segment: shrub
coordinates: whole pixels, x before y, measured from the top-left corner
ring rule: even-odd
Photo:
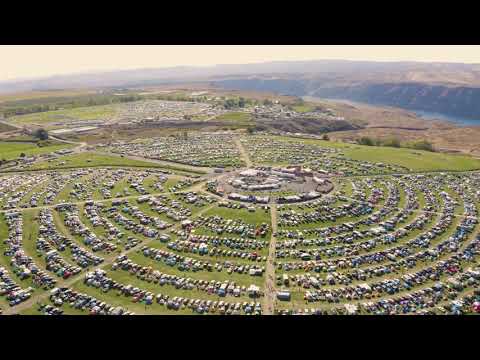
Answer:
[[[433,145],[433,144],[426,140],[421,140],[410,144],[408,147],[418,150],[430,151],[433,152],[435,151]]]
[[[369,146],[373,146],[375,145],[375,141],[371,138],[367,137],[362,137],[358,140],[358,144],[363,145]]]
[[[394,137],[389,139],[388,139],[383,142],[383,146],[390,147],[400,148],[401,146],[400,140],[398,138]]]
[[[45,129],[41,128],[41,129],[36,130],[33,134],[34,137],[41,140],[47,140],[49,138],[49,134],[48,133]]]

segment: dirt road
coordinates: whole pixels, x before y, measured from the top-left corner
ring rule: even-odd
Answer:
[[[246,165],[247,168],[249,168],[253,166],[253,164],[249,156],[248,151],[246,151],[246,150],[238,137],[235,137],[234,140],[237,147],[239,151],[240,155],[240,159],[244,161]]]
[[[88,144],[85,142],[77,142],[66,140],[63,139],[50,134],[49,133],[49,138],[63,143],[77,145],[76,147],[72,149],[75,153],[77,153],[82,152],[84,148],[86,148]]]
[[[213,173],[214,169],[213,168],[196,166],[188,165],[170,161],[154,159],[139,156],[129,155],[123,155],[123,158],[133,160],[149,162],[154,163],[168,167],[176,167],[179,171],[183,170],[187,172],[203,172],[206,174]],[[122,157],[122,155],[115,153],[109,152],[93,151],[100,155]]]
[[[266,315],[270,315],[274,314],[274,309],[276,296],[275,281],[275,262],[276,240],[276,236],[274,235],[277,231],[277,205],[271,202],[271,218],[272,234],[269,246],[269,251],[267,259],[265,277],[265,282],[264,291],[265,293],[262,314]]]

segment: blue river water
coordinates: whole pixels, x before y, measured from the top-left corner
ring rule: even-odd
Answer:
[[[459,126],[480,126],[480,118],[478,119],[465,118],[463,117],[448,115],[440,113],[430,112],[427,111],[413,110],[413,112],[423,119],[430,120],[435,120],[433,119],[447,121],[454,123]]]
[[[467,118],[459,116],[448,115],[443,113],[439,113],[420,110],[414,110],[407,108],[403,108],[403,109],[414,113],[423,119],[428,120],[438,120],[447,121],[453,123],[458,126],[480,126],[480,118],[477,119]],[[319,97],[303,96],[302,98],[306,101],[310,101],[315,102],[315,100],[328,100],[332,101],[345,102],[353,104],[357,103],[360,104],[367,104],[375,106],[375,104],[371,104],[362,102],[358,102],[350,100],[338,98],[331,98],[323,99]]]

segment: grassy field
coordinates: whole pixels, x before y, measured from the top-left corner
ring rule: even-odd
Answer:
[[[214,120],[219,121],[227,121],[235,123],[235,125],[247,125],[251,123],[252,118],[250,114],[249,113],[239,112],[231,112],[223,114],[222,114],[216,117]]]
[[[112,166],[139,167],[163,167],[157,164],[144,161],[133,160],[114,156],[102,155],[85,152],[86,153],[75,154],[64,156],[57,159],[37,163],[31,166],[30,169],[35,170],[53,169],[74,168]]]
[[[44,154],[72,147],[72,145],[68,144],[54,144],[49,146],[39,147],[35,143],[21,142],[0,142],[0,158],[7,160],[16,159],[23,153],[28,156]]]
[[[270,224],[270,213],[264,210],[257,208],[255,212],[250,212],[246,209],[232,209],[224,207],[216,206],[206,212],[203,216],[213,216],[217,215],[222,217],[225,219],[232,219],[236,220],[238,219],[250,224],[259,225],[262,223]]]
[[[297,139],[285,137],[281,137],[281,139],[289,141],[309,143],[321,146],[340,149],[345,156],[354,160],[374,162],[379,162],[406,167],[414,171],[439,171],[443,170],[450,171],[466,171],[480,169],[480,160],[469,156],[417,150],[402,148],[367,146],[336,142],[318,140],[302,139]]]
[[[0,103],[28,100],[33,100],[45,98],[49,98],[75,96],[85,95],[93,92],[92,91],[84,90],[51,90],[47,91],[34,91],[19,93],[9,94],[5,94],[0,96]]]
[[[52,123],[68,121],[69,120],[73,121],[80,120],[84,121],[95,120],[101,120],[109,118],[116,114],[116,105],[103,105],[99,106],[83,107],[61,110],[43,112],[25,115],[15,116],[10,119],[13,123],[21,125],[30,124],[36,124],[47,125]]]
[[[0,133],[12,131],[17,129],[16,128],[6,124],[2,123],[0,123]]]
[[[97,154],[88,152],[82,153],[63,156],[53,160],[43,161],[33,164],[28,170],[62,169],[79,168],[92,167],[130,167],[153,168],[160,168],[184,174],[191,174],[188,170],[181,167],[163,165],[146,161],[135,160],[113,156]]]
[[[290,107],[295,111],[299,113],[304,113],[313,111],[315,108],[314,106],[305,104],[303,105],[295,105]]]
[[[403,166],[407,167],[414,171],[436,171],[440,170],[459,171],[464,171],[480,169],[480,160],[471,157],[459,155],[454,155],[443,153],[437,153],[407,149],[402,149],[383,147],[381,148],[375,147],[355,146],[344,151],[345,155],[355,160],[363,160],[373,162],[380,162]]]

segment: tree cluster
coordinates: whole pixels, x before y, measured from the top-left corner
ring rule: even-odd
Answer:
[[[387,147],[402,148],[400,147],[434,152],[435,151],[434,147],[432,143],[426,140],[415,141],[411,142],[406,142],[402,143],[398,138],[394,137],[386,139],[380,139],[368,137],[365,136],[358,139],[357,142],[359,145],[372,146],[382,146]]]
[[[36,130],[35,131],[33,134],[34,139],[35,138],[43,141],[48,139],[49,138],[49,134],[48,133],[45,129],[41,128]]]

